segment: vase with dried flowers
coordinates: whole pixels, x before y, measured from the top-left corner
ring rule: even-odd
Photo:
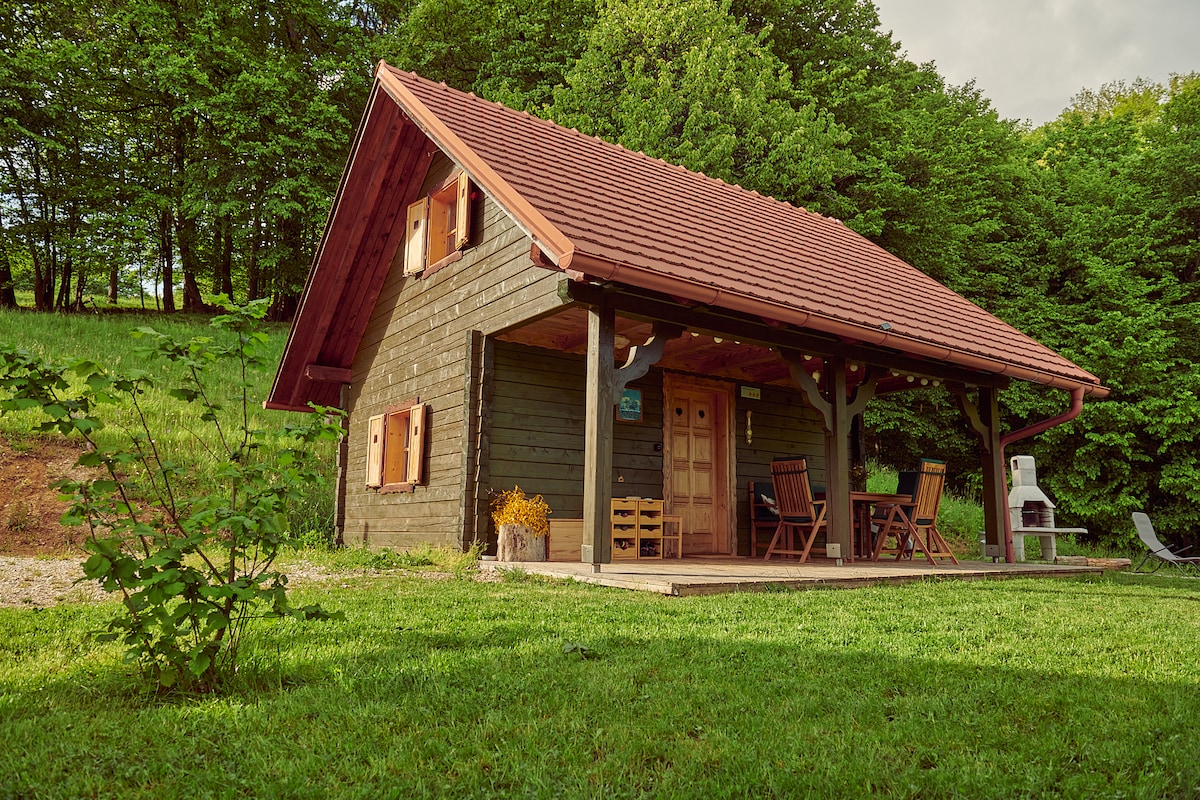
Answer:
[[[553,512],[540,494],[528,497],[518,485],[511,490],[493,492],[491,502],[492,518],[497,527],[498,537],[497,557],[500,562],[515,562],[546,561],[548,552],[549,524],[547,517]]]

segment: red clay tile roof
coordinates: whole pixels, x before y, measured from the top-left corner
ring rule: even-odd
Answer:
[[[532,233],[535,243],[565,271],[661,290],[709,304],[761,314],[784,322],[983,371],[1104,394],[1096,377],[846,227],[843,223],[606,142],[381,64],[377,76],[383,88],[430,137]]]

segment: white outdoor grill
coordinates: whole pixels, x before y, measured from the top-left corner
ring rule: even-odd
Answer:
[[[1043,560],[1052,561],[1056,558],[1056,533],[1087,533],[1087,528],[1056,528],[1054,517],[1055,505],[1037,485],[1035,458],[1028,456],[1016,456],[1011,459],[1012,487],[1008,499],[1010,523],[1012,529],[1015,560],[1020,562],[1025,560],[1025,536],[1035,536],[1039,538]]]

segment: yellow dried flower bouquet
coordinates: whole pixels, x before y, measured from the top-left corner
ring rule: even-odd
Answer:
[[[525,493],[518,485],[511,490],[494,492],[491,500],[492,518],[497,527],[504,525],[518,525],[529,529],[535,537],[545,536],[549,534],[549,525],[547,517],[553,512],[540,494],[528,498]]]

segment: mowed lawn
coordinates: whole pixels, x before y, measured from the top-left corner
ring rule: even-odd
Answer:
[[[0,797],[202,798],[207,797],[757,797],[1180,798],[1200,795],[1200,580],[1119,575],[1074,580],[942,581],[854,590],[768,592],[678,599],[511,575],[499,584],[392,573],[342,575],[295,591],[296,598],[346,612],[344,623],[262,622],[244,664],[247,685],[222,696],[195,698],[144,694],[116,647],[89,644],[87,632],[101,626],[113,607],[74,605],[44,611],[0,610]]]

